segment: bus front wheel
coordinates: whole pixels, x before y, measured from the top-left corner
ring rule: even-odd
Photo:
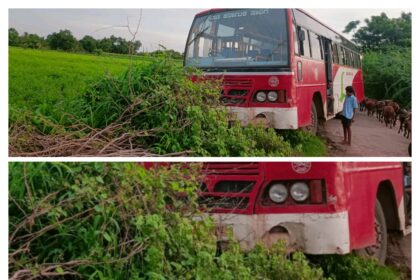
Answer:
[[[356,251],[360,255],[368,257],[377,259],[379,263],[384,264],[386,259],[387,251],[387,231],[386,220],[383,211],[382,207],[379,201],[377,199],[375,207],[375,222],[376,240],[376,244]]]

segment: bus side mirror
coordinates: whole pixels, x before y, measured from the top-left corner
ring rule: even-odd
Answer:
[[[298,37],[300,41],[304,41],[306,38],[305,31],[303,30],[299,30],[298,35]]]

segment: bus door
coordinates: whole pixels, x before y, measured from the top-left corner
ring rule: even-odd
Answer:
[[[332,47],[331,40],[328,39],[324,37],[322,37],[322,42],[324,53],[324,57],[326,76],[326,81],[327,103],[327,110],[328,116],[332,116],[335,114],[334,109],[334,99],[339,97],[338,96],[334,96],[333,88],[332,59]]]

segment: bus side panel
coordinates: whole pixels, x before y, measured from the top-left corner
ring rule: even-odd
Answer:
[[[323,61],[319,61],[296,56],[295,59],[296,95],[298,110],[298,126],[303,127],[311,124],[312,103],[314,95],[317,92],[321,93],[322,103],[324,105],[326,101],[326,81],[325,64]],[[299,75],[297,72],[297,65],[300,61],[302,64],[302,80],[299,81]]]
[[[356,94],[357,100],[359,103],[365,99],[364,90],[364,88],[363,75],[361,70],[359,70],[354,78],[353,83],[352,85],[354,89]]]
[[[356,163],[344,163],[344,184],[347,191],[347,206],[349,213],[349,222],[351,249],[360,249],[375,244],[376,240],[375,223],[375,206],[377,193],[380,182],[389,180],[393,187],[396,198],[396,209],[398,209],[402,200],[402,174],[401,163],[381,163],[360,162]]]

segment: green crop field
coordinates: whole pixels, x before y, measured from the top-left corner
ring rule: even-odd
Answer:
[[[118,74],[124,72],[131,63],[148,63],[153,58],[143,57],[133,57],[118,55],[99,55],[81,54],[44,50],[36,50],[11,47],[9,49],[9,103],[10,109],[25,108],[33,110],[40,110],[47,115],[49,115],[54,112],[67,112],[71,113],[71,101],[78,97],[85,87],[107,73],[114,74]]]

